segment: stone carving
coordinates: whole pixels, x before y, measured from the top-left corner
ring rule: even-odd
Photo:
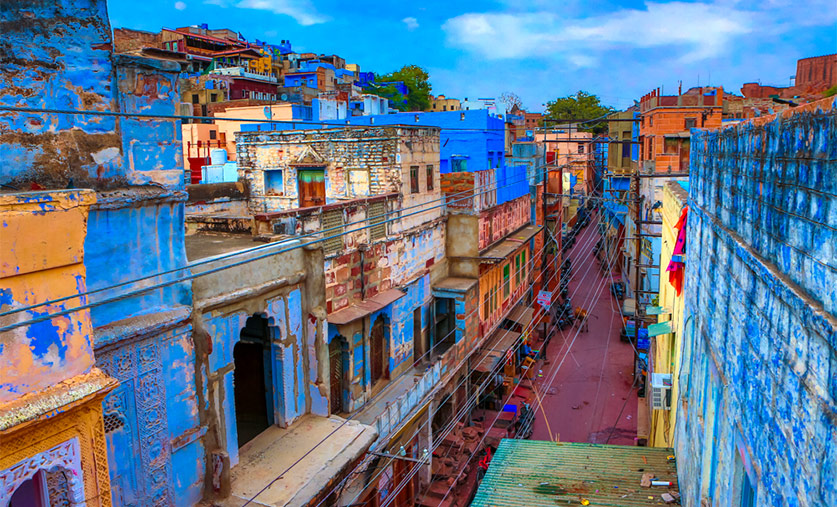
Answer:
[[[131,343],[109,351],[97,354],[97,362],[101,368],[119,380],[121,385],[106,397],[104,404],[105,413],[117,416],[132,428],[131,438],[135,438],[134,447],[139,450],[139,464],[111,463],[114,484],[118,474],[133,474],[136,479],[142,504],[172,505],[170,446],[167,442],[168,431],[165,400],[165,386],[162,376],[162,368],[159,344],[152,339]]]
[[[69,501],[69,505],[81,507],[86,505],[85,500],[81,452],[78,438],[73,438],[42,452],[34,455],[0,472],[0,507],[6,507],[12,495],[22,483],[34,477],[36,473],[42,470],[49,471],[57,469],[66,470],[67,474],[67,497]]]

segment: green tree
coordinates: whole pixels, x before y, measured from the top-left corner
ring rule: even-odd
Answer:
[[[425,111],[430,109],[431,103],[431,93],[432,87],[429,81],[429,75],[424,68],[414,65],[406,65],[399,70],[381,75],[376,75],[377,86],[370,87],[369,92],[379,96],[391,99],[400,111]],[[386,82],[403,82],[408,90],[405,103],[405,97],[397,91],[394,85],[387,85]]]
[[[578,91],[576,94],[565,97],[561,97],[547,103],[546,118],[559,120],[566,119],[593,119],[602,117],[614,111],[614,108],[602,105],[598,96],[584,91]],[[579,125],[579,130],[586,131],[590,131],[597,134],[607,132],[608,129],[607,122],[591,122],[583,125]]]

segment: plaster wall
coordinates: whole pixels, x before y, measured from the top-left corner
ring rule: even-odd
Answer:
[[[95,194],[89,189],[0,195],[0,260],[0,309],[6,311],[84,292],[87,288],[84,261],[84,240],[87,229],[88,209],[95,201]],[[92,328],[89,310],[83,310],[0,333],[0,403],[8,402],[28,393],[39,391],[79,374],[88,372],[93,365]],[[0,318],[0,325],[6,325],[75,307],[86,302],[86,298],[82,296]]]
[[[686,277],[686,318],[676,442],[681,489],[685,503],[699,504],[704,497],[714,504],[729,505],[738,503],[744,476],[754,486],[757,505],[831,505],[837,503],[837,318],[834,313],[837,269],[833,248],[835,244],[835,188],[837,133],[833,98],[717,131],[693,133],[692,144],[689,243]]]

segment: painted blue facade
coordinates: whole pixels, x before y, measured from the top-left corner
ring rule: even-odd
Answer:
[[[1,179],[28,178],[45,187],[65,185],[98,189],[96,203],[91,206],[84,245],[84,261],[88,291],[99,289],[185,265],[184,229],[184,174],[178,121],[69,115],[9,114],[0,119],[9,132],[28,132],[33,142],[20,144],[3,139]],[[190,283],[183,282],[91,308],[96,365],[121,383],[103,401],[113,500],[115,505],[191,505],[202,499],[205,468],[196,385],[193,334],[189,319],[192,303]],[[39,10],[31,4],[19,7],[30,14],[30,28],[9,34],[15,49],[14,67],[2,69],[18,73],[16,92],[0,92],[0,103],[52,108],[91,109],[171,115],[179,113],[178,64],[113,53],[105,0],[80,2],[61,0]],[[175,277],[170,275],[89,296],[93,304]]]
[[[305,86],[316,89],[318,88],[318,76],[315,70],[312,72],[302,72],[291,74],[286,74],[284,77],[284,87],[292,87]]]
[[[696,505],[705,497],[714,505],[741,505],[742,497],[752,495],[754,505],[837,505],[837,257],[834,252],[837,239],[837,117],[833,100],[820,102],[822,109],[792,110],[763,124],[743,123],[718,131],[692,132],[685,296],[685,330],[676,441],[681,492],[685,504]]]

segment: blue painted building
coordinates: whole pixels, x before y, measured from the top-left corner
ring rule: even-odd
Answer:
[[[88,116],[22,114],[12,116],[11,130],[27,131],[32,141],[22,145],[5,140],[1,156],[5,182],[31,182],[45,188],[85,187],[96,189],[95,203],[90,206],[84,249],[87,289],[94,291],[184,265],[184,177],[178,121]],[[173,274],[89,295],[96,365],[120,383],[103,401],[112,495],[115,505],[193,504],[203,497],[203,447],[190,436],[199,433],[201,425],[194,371],[195,352],[190,319],[192,299],[188,281],[151,289],[154,283],[174,280]],[[67,0],[47,10],[29,12],[32,17],[54,28],[41,31],[37,22],[15,33],[23,39],[18,43],[19,78],[30,91],[16,97],[3,96],[3,102],[22,106],[114,110],[126,113],[178,114],[178,64],[111,53],[111,33],[104,0],[80,4]],[[132,297],[124,297],[129,291],[141,291]]]
[[[769,121],[749,122],[712,131],[692,132],[682,362],[675,439],[683,505],[700,505],[704,500],[713,505],[837,505],[837,233],[837,112],[833,98],[782,113]]]

